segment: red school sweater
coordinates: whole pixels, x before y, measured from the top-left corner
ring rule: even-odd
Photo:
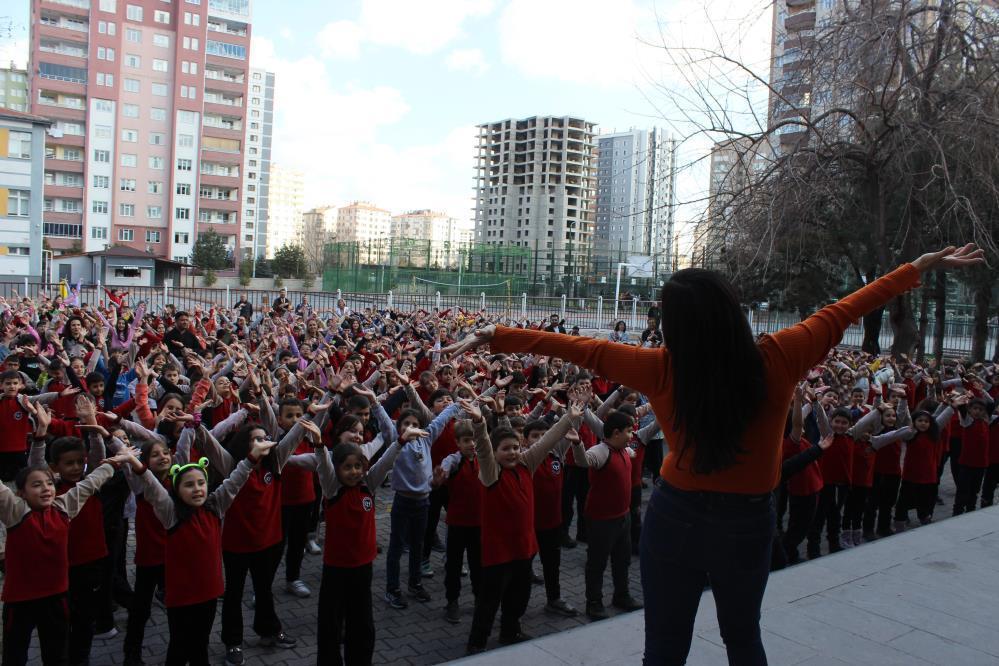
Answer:
[[[563,471],[565,463],[555,455],[549,454],[536,471],[533,477],[534,489],[534,500],[535,528],[538,532],[553,529],[560,526],[562,522],[561,502],[564,479]]]
[[[446,522],[448,526],[465,527],[479,527],[481,523],[481,497],[483,490],[482,484],[478,477],[479,469],[478,461],[475,457],[469,458],[462,457],[458,464],[457,471],[451,475],[447,482],[449,490],[449,502],[446,514]]]
[[[593,520],[610,520],[620,518],[629,512],[631,496],[631,483],[632,459],[625,449],[617,450],[608,446],[610,454],[604,466],[598,469],[589,468],[590,485],[585,504],[584,511],[586,518]]]
[[[906,452],[902,469],[902,479],[911,483],[928,484],[935,484],[939,481],[937,475],[940,452],[939,441],[934,441],[926,432],[918,434],[906,444]]]
[[[866,442],[859,441],[855,441],[853,455],[851,477],[851,485],[855,487],[872,488],[873,482],[876,455]]]
[[[0,452],[7,453],[24,453],[28,450],[27,437],[33,429],[33,425],[28,413],[21,408],[16,398],[2,397],[0,401],[0,430],[3,434],[0,438]]]
[[[518,464],[511,469],[500,469],[498,481],[482,490],[481,521],[482,567],[488,567],[519,560],[529,560],[537,553],[538,549],[535,533],[534,514],[534,486],[530,471],[523,465]]]
[[[797,497],[809,496],[820,492],[824,484],[821,470],[818,460],[810,462],[803,470],[787,479],[787,487],[789,495]],[[783,441],[782,456],[782,463],[792,457],[809,449],[812,445],[807,439],[801,438],[796,442],[789,437],[785,437]]]
[[[165,527],[156,515],[151,504],[141,494],[136,496],[135,533],[135,547],[134,562],[136,566],[145,567],[159,566],[165,564],[165,558],[167,534]],[[171,483],[168,477],[162,482],[169,492]]]
[[[69,569],[68,546],[71,521],[65,513],[53,507],[29,512],[21,522],[7,530],[6,541],[6,574],[3,587],[2,600],[6,603],[39,599],[67,592]]]
[[[326,501],[325,507],[326,535],[323,559],[326,566],[354,568],[370,564],[377,556],[375,513],[374,497],[367,487],[363,484],[349,488],[343,485],[336,496]]]
[[[102,505],[99,499],[91,496],[85,503],[82,509],[70,523],[68,547],[69,566],[76,566],[96,561],[108,555],[105,537]],[[62,479],[57,485],[57,495],[63,495],[77,484]]]
[[[190,517],[177,525],[167,533],[165,551],[165,605],[170,608],[192,605],[219,598],[224,591],[222,560],[222,520],[213,512],[203,506],[195,509]]]
[[[283,539],[281,513],[281,477],[271,472],[258,464],[252,470],[246,483],[241,489],[226,514],[222,532],[222,549],[228,552],[241,553],[259,552],[276,544]]]
[[[989,424],[981,419],[975,419],[972,424],[966,427],[962,427],[960,432],[962,441],[961,452],[959,458],[959,464],[966,467],[980,469],[989,467],[990,461],[990,445]]]
[[[295,506],[312,503],[316,500],[315,483],[315,473],[307,469],[299,468],[289,464],[281,472],[281,506]],[[307,441],[303,440],[294,451],[294,455],[313,453],[314,450]]]
[[[825,485],[850,485],[852,480],[853,461],[854,451],[856,444],[853,438],[845,434],[834,435],[833,444],[823,454],[819,461],[823,479]]]

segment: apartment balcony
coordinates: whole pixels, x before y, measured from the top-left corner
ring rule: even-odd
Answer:
[[[41,0],[39,4],[41,9],[46,9],[67,14],[82,17],[88,17],[91,3],[90,0]]]
[[[45,166],[48,170],[75,173],[83,173],[85,166],[84,161],[58,159],[53,157],[47,157],[45,160]]]
[[[82,199],[82,186],[54,185],[45,184],[44,189],[45,197],[73,199]],[[47,216],[49,212],[44,213]]]
[[[816,17],[815,11],[805,11],[785,19],[785,28],[788,33],[797,32],[797,31],[814,29],[815,25]]]
[[[85,136],[73,134],[64,134],[60,137],[55,137],[48,134],[46,142],[49,145],[58,145],[82,148],[85,146],[86,140]]]
[[[212,91],[231,94],[235,94],[241,96],[246,92],[246,85],[245,81],[238,81],[226,78],[212,78],[206,75],[204,85],[206,92]]]
[[[41,21],[34,24],[38,31],[39,37],[43,39],[50,38],[56,41],[64,40],[69,41],[83,39],[87,39],[88,31],[85,29],[81,29],[74,24],[68,24],[64,23],[55,25]]]
[[[786,6],[789,8],[796,8],[803,7],[814,6],[816,0],[786,0]]]
[[[244,133],[242,129],[229,129],[210,125],[202,124],[202,136],[237,140],[241,142]]]
[[[81,97],[85,96],[86,84],[84,81],[65,79],[36,74],[36,86],[48,92],[66,94]]]
[[[33,109],[33,112],[44,117],[55,120],[67,120],[84,122],[86,118],[86,111],[82,108],[72,107],[42,102],[37,102]]]
[[[249,69],[249,61],[237,59],[210,53],[206,53],[206,65],[219,68],[236,68],[244,71]],[[235,44],[245,45],[249,51],[249,39],[234,37],[227,37],[224,41]],[[211,34],[207,38],[212,39]]]
[[[226,175],[200,173],[199,181],[202,185],[226,187],[235,187],[241,185],[241,178],[239,174],[230,176]]]
[[[55,211],[43,211],[43,220],[46,225],[53,224],[82,224],[83,216],[82,212],[74,213]]]
[[[199,197],[198,202],[200,210],[211,210],[231,212],[238,212],[241,202],[237,199],[221,199],[205,197]]]

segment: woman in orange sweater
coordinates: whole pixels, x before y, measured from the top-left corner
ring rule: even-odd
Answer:
[[[927,254],[818,312],[802,322],[756,342],[732,286],[720,274],[695,268],[676,272],[662,289],[661,302],[664,347],[657,350],[627,346],[605,341],[523,329],[488,326],[443,351],[458,355],[489,342],[492,352],[525,352],[562,358],[646,394],[671,445],[647,511],[641,539],[641,564],[646,624],[645,664],[684,664],[689,651],[696,612],[704,586],[710,582],[730,663],[767,664],[759,629],[760,608],[768,574],[775,515],[771,493],[780,479],[782,433],[794,386],[840,342],[844,329],[867,313],[918,285],[922,272],[975,265],[984,261],[983,252],[970,245]],[[729,387],[736,396],[725,419],[717,419],[715,396],[704,390],[706,378],[731,377]]]

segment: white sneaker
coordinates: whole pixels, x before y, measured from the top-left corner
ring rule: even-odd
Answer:
[[[854,546],[853,539],[853,534],[852,530],[844,530],[840,535],[839,540],[841,548],[846,549],[852,548]]]
[[[318,555],[322,553],[322,548],[317,542],[314,534],[307,539],[305,549],[308,554],[313,555]]]
[[[303,581],[299,579],[300,580],[288,581],[286,584],[286,592],[291,594],[300,598],[306,598],[311,595],[311,591]]]
[[[118,631],[116,627],[112,626],[109,630],[104,632],[96,633],[93,636],[94,639],[103,640],[107,640],[113,638],[118,635]]]

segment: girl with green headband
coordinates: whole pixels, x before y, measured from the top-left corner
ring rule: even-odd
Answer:
[[[153,507],[154,513],[167,530],[165,566],[165,600],[170,634],[166,664],[208,664],[208,642],[215,618],[218,597],[224,592],[221,542],[222,518],[258,462],[265,457],[276,444],[262,439],[253,439],[249,453],[214,491],[209,492],[207,470],[209,463],[207,458],[181,465],[176,464],[170,469],[171,491],[167,491],[153,473],[147,469],[141,476],[145,498]]]

